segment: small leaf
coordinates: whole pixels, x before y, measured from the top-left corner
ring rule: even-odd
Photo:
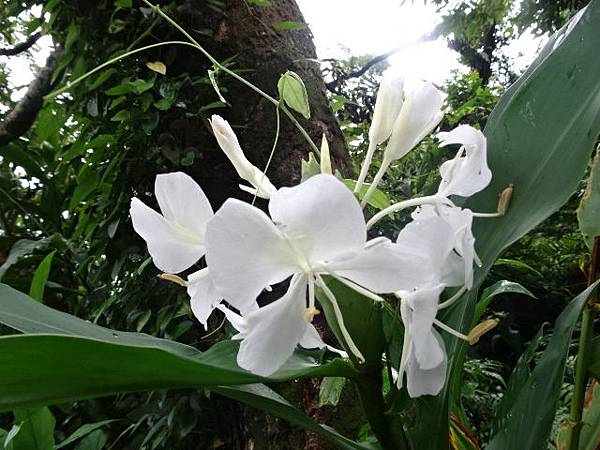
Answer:
[[[38,408],[27,408],[14,410],[15,422],[20,425],[20,429],[12,441],[12,446],[13,450],[52,450],[54,446],[54,438],[55,418],[47,407],[42,407]]]
[[[166,75],[166,70],[167,70],[166,66],[163,62],[159,61],[154,61],[156,62],[146,62],[146,65],[149,69],[162,75]]]
[[[302,22],[286,21],[282,21],[280,22],[276,22],[272,24],[272,27],[277,30],[297,30],[307,28],[307,24]]]
[[[115,0],[114,2],[114,6],[116,7],[127,8],[131,8],[132,6],[132,0]]]
[[[250,5],[261,7],[267,7],[272,6],[272,2],[268,0],[246,0],[246,2]]]
[[[89,424],[85,424],[81,426],[67,438],[62,442],[54,447],[55,450],[57,450],[70,444],[83,437],[104,426],[108,424],[116,421],[118,419],[112,419],[108,420],[105,420]]]
[[[325,406],[327,405],[332,406],[336,406],[339,402],[343,389],[346,383],[346,379],[342,377],[324,377],[321,382],[319,394],[319,407]]]
[[[375,189],[375,190],[369,199],[368,204],[378,209],[378,210],[382,210],[390,206],[390,201],[388,197],[384,192],[379,189]],[[370,183],[364,183],[360,190],[358,193],[359,200],[363,198],[370,186]],[[346,186],[353,191],[357,181],[350,179],[344,179],[343,181]]]
[[[516,293],[528,296],[532,298],[536,298],[533,293],[518,283],[505,280],[501,280],[490,286],[484,289],[480,299],[476,306],[476,309],[473,322],[475,323],[479,321],[492,300],[495,296],[506,293]]]
[[[111,121],[118,122],[122,122],[128,120],[131,116],[131,115],[130,111],[123,109],[118,112],[110,118]]]
[[[35,300],[43,302],[43,296],[45,288],[46,283],[48,279],[53,258],[56,252],[56,249],[50,253],[44,258],[36,269],[33,276],[30,289],[29,296]]]
[[[313,153],[310,153],[308,161],[302,160],[301,165],[301,183],[312,177],[321,173],[321,168],[319,163],[317,162]]]
[[[288,71],[279,78],[278,85],[278,89],[281,100],[288,106],[295,111],[303,115],[306,119],[310,119],[310,109],[309,100],[305,85],[300,77],[295,73],[291,71]]]

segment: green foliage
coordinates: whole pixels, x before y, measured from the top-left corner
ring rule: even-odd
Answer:
[[[496,449],[516,448],[545,450],[546,448],[558,402],[571,336],[585,304],[596,288],[597,284],[591,286],[572,301],[559,316],[553,330],[553,335],[535,368],[529,374],[528,366],[540,340],[535,339],[518,365],[499,406],[493,436],[487,448],[491,450]],[[529,419],[524,421],[524,416]]]

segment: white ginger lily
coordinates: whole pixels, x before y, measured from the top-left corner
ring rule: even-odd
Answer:
[[[405,99],[401,109],[394,122],[390,138],[384,151],[382,164],[363,199],[362,206],[366,205],[368,199],[373,193],[392,162],[403,157],[437,126],[443,117],[441,109],[446,95],[429,82],[425,81],[418,83],[405,94]]]
[[[486,139],[482,132],[467,125],[462,125],[449,132],[441,132],[437,134],[441,146],[453,144],[462,144],[454,159],[442,163],[440,170],[442,179],[436,194],[429,196],[412,199],[397,203],[375,214],[367,223],[368,228],[372,227],[377,221],[391,213],[400,211],[406,208],[422,205],[455,206],[447,197],[454,195],[468,197],[484,189],[490,183],[492,174],[487,165],[487,148]],[[498,217],[500,213],[472,213],[472,217]]]
[[[470,230],[472,218],[472,212],[455,207],[425,205],[413,213],[413,222],[409,223],[399,234],[397,242],[409,244],[429,256],[428,266],[433,274],[433,283],[426,283],[412,291],[401,291],[396,294],[401,298],[400,308],[405,330],[402,356],[398,371],[397,382],[399,389],[402,385],[404,372],[407,376],[407,388],[410,396],[435,395],[441,390],[445,380],[447,358],[445,354],[443,342],[433,327],[434,324],[444,330],[463,339],[467,338],[436,319],[437,311],[444,307],[449,306],[462,296],[466,289],[472,287],[474,252],[474,239]],[[464,286],[445,302],[439,305],[439,297],[446,286]]]
[[[316,312],[314,289],[316,284],[322,287],[336,311],[337,319],[349,349],[361,361],[362,356],[345,329],[336,301],[322,279],[322,275],[330,275],[371,298],[380,299],[372,293],[388,293],[415,287],[429,275],[424,259],[411,248],[398,252],[398,246],[384,239],[366,242],[366,228],[361,209],[352,193],[332,175],[320,174],[293,188],[281,188],[270,197],[269,210],[272,220],[260,210],[235,199],[228,199],[207,227],[207,259],[215,285],[231,305],[242,311],[246,321],[246,332],[238,354],[238,365],[255,373],[266,376],[276,371],[291,355],[305,334],[308,324]],[[284,281],[291,276],[290,287],[283,297],[257,311],[245,314],[265,287]]]
[[[201,188],[191,177],[181,172],[157,175],[155,183],[155,193],[162,215],[147,206],[137,198],[132,198],[130,212],[134,229],[147,242],[148,250],[156,267],[170,274],[179,273],[189,268],[206,254],[205,237],[207,224],[214,216],[213,209]],[[192,311],[199,321],[205,325],[208,317],[216,304],[222,299],[216,291],[208,274],[208,269],[206,268],[188,275],[188,293],[191,298]]]
[[[251,164],[245,156],[243,151],[233,130],[228,122],[218,115],[213,115],[210,121],[213,132],[219,145],[231,162],[239,176],[250,183],[253,188],[239,184],[240,189],[262,198],[269,199],[276,189],[265,174],[255,166]]]
[[[387,70],[383,76],[378,92],[371,125],[369,131],[369,146],[355,187],[354,192],[360,191],[366,177],[369,168],[371,164],[373,155],[378,145],[386,141],[391,135],[394,123],[400,112],[404,101],[404,78],[393,71]]]
[[[467,125],[462,125],[449,132],[441,132],[437,134],[441,147],[453,144],[462,144],[454,159],[444,162],[439,169],[442,179],[437,193],[444,196],[456,195],[464,197],[468,197],[484,189],[491,182],[492,174],[487,165],[487,150],[486,139],[482,132]]]

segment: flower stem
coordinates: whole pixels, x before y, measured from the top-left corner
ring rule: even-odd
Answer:
[[[374,433],[383,449],[390,450],[409,450],[410,448],[408,441],[401,423],[385,413],[386,409],[385,403],[382,392],[382,367],[379,365],[373,367],[361,377],[356,379],[355,381],[363,410],[373,433]]]
[[[284,104],[271,96],[247,80],[228,68],[224,66],[217,60],[206,50],[183,28],[173,19],[161,10],[159,6],[153,4],[147,0],[142,0],[159,15],[185,36],[195,48],[199,50],[213,65],[234,78],[254,91],[283,111],[290,120],[303,136],[306,140],[315,154],[320,156],[320,151],[307,132],[300,124],[290,111],[286,108]]]
[[[363,162],[360,173],[355,186],[354,193],[359,193],[361,189],[368,172],[368,170],[371,164],[373,155],[376,148],[376,144],[372,141],[370,141],[366,156]]]
[[[367,223],[367,229],[369,229],[377,222],[387,215],[391,213],[397,212],[407,208],[428,204],[451,203],[449,200],[444,197],[437,195],[430,195],[432,196],[427,196],[410,199],[405,201],[399,202],[389,207],[382,210],[373,216]]]
[[[570,412],[569,421],[572,427],[568,436],[566,450],[578,450],[579,446],[581,431],[583,424],[582,420],[585,395],[589,378],[588,370],[592,345],[593,329],[595,310],[594,306],[598,299],[597,291],[594,291],[584,307],[582,314],[581,332],[579,339],[578,351],[575,369],[575,383]],[[588,278],[588,285],[593,284],[598,278],[600,266],[600,236],[595,236],[594,245],[592,250],[590,271]]]
[[[252,200],[252,205],[254,205],[261,186],[263,182],[266,177],[266,174],[269,168],[273,158],[279,138],[280,132],[280,108],[276,106],[276,131],[272,148],[268,159],[260,179],[259,186]]]
[[[361,206],[363,209],[367,205],[368,201],[375,191],[383,176],[389,167],[392,161],[384,158],[380,167],[366,193],[363,198],[361,202]]]

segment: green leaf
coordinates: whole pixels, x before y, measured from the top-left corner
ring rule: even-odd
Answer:
[[[106,433],[100,430],[95,430],[84,438],[78,444],[75,450],[100,450],[104,449],[107,441]]]
[[[592,164],[586,190],[577,211],[577,215],[580,231],[582,232],[585,242],[589,249],[592,249],[595,236],[600,235],[600,153],[597,153]]]
[[[600,76],[600,59],[596,56],[600,43],[600,2],[591,2],[576,23],[564,28],[551,38],[538,57],[520,79],[507,90],[490,116],[484,131],[488,145],[488,160],[493,176],[490,186],[466,202],[466,206],[475,211],[496,210],[498,194],[510,184],[514,184],[514,194],[506,215],[496,219],[477,219],[473,227],[477,251],[483,263],[475,275],[475,284],[469,296],[451,308],[439,319],[461,332],[467,333],[473,320],[477,298],[476,291],[502,250],[518,239],[562,206],[576,189],[587,167],[597,137],[600,132]],[[421,418],[416,425],[420,445],[426,445],[433,450],[447,449],[449,445],[447,438],[449,409],[459,406],[462,368],[466,350],[466,344],[443,333],[449,358],[448,382],[439,396],[419,403],[416,413]],[[528,423],[528,417],[523,419],[523,423]]]
[[[15,419],[15,423],[19,425],[20,429],[11,442],[13,450],[53,450],[54,446],[54,435],[55,419],[49,409],[45,407],[35,408],[18,409],[14,411]]]
[[[297,30],[307,28],[308,25],[306,23],[290,21],[279,21],[281,22],[276,22],[272,24],[272,27],[277,30]]]
[[[104,91],[105,95],[112,96],[119,96],[133,91],[133,87],[134,86],[129,83],[125,83],[118,85],[108,89],[108,90]]]
[[[105,420],[89,424],[85,424],[80,427],[67,438],[59,444],[55,445],[55,450],[57,450],[66,446],[102,427],[113,422],[118,421],[115,419],[111,419],[109,420]]]
[[[173,101],[169,99],[163,98],[158,101],[154,103],[154,107],[162,111],[164,111],[168,110],[172,107]]]
[[[381,358],[385,344],[385,337],[383,329],[382,309],[380,305],[358,293],[354,290],[331,277],[327,276],[324,280],[336,299],[343,316],[344,323],[355,344],[365,358],[367,365],[380,366]],[[342,333],[338,325],[333,306],[321,289],[317,289],[316,294],[327,318],[329,324],[338,341],[344,348],[353,360],[354,356],[346,344]]]
[[[590,385],[586,393],[582,419],[583,426],[581,430],[580,440],[578,450],[597,450],[600,446],[600,383],[594,379]],[[561,426],[557,439],[556,446],[558,450],[567,450],[569,435],[572,424],[568,422]]]
[[[111,121],[118,122],[122,122],[130,119],[131,117],[131,113],[129,110],[123,109],[114,114],[110,119]]]
[[[286,105],[295,111],[303,115],[305,119],[310,119],[310,107],[308,95],[305,85],[299,75],[291,71],[288,71],[281,76],[278,82],[278,90],[280,98]]]
[[[54,246],[60,248],[64,248],[65,246],[64,239],[59,234],[55,234],[48,237],[36,241],[27,239],[21,239],[14,244],[11,248],[8,256],[0,268],[0,281],[8,270],[20,259],[25,256],[32,254],[34,251],[46,248],[49,246]]]
[[[265,7],[272,6],[272,2],[268,0],[246,0],[247,3],[251,5],[261,7]]]
[[[53,258],[57,250],[54,250],[45,257],[36,269],[33,276],[30,289],[29,296],[35,300],[43,303],[43,297],[46,283],[48,280],[49,275]]]
[[[222,341],[206,352],[201,352],[187,345],[138,333],[120,332],[104,328],[50,308],[5,285],[0,284],[0,322],[14,329],[28,333],[47,333],[0,337],[0,411],[13,409],[17,407],[54,404],[127,392],[175,388],[195,388],[218,385],[290,380],[307,376],[355,376],[356,372],[348,362],[337,358],[322,364],[317,361],[315,352],[296,352],[280,370],[267,379],[250,373],[238,367],[236,361],[239,341]]]
[[[245,403],[251,406],[258,408],[278,417],[283,418],[292,423],[319,434],[326,439],[335,444],[337,448],[345,450],[376,450],[380,447],[368,444],[357,443],[341,435],[331,428],[325,425],[320,425],[316,423],[307,415],[293,406],[278,394],[264,385],[260,384],[253,384],[242,386],[234,386],[211,388],[211,390],[225,396]]]
[[[476,306],[475,314],[473,324],[477,323],[482,316],[492,300],[495,296],[506,293],[516,293],[528,296],[532,298],[536,298],[534,294],[518,283],[506,280],[501,280],[483,290],[481,297]]]
[[[346,379],[342,377],[326,377],[321,380],[320,388],[319,393],[319,407],[325,406],[327,405],[332,406],[336,406],[339,402],[343,389],[346,383]]]
[[[368,204],[378,209],[378,210],[382,210],[390,206],[390,201],[388,197],[384,192],[379,189],[375,189],[375,190],[369,199]],[[359,199],[363,198],[370,186],[371,185],[365,182],[358,193]],[[346,186],[353,191],[356,184],[356,180],[347,179],[342,180]]]
[[[74,209],[78,204],[86,199],[96,188],[100,180],[100,176],[97,171],[91,166],[86,165],[77,176],[77,185],[70,200],[69,205],[70,210]]]
[[[546,450],[548,441],[561,392],[561,388],[565,366],[572,334],[585,304],[590,296],[599,284],[595,283],[570,302],[560,315],[556,321],[551,339],[536,366],[524,383],[515,383],[515,388],[510,397],[513,401],[508,411],[501,416],[496,418],[496,431],[486,449],[491,450],[519,449],[530,450]]]
[[[321,173],[321,170],[319,162],[317,162],[313,153],[309,153],[308,157],[309,157],[308,161],[302,160],[301,165],[301,183],[312,177]]]
[[[600,381],[600,336],[596,336],[592,341],[590,359],[589,358],[590,364],[588,368],[590,374]]]
[[[116,7],[127,8],[131,8],[132,6],[132,0],[115,0],[114,2],[114,6]]]
[[[502,258],[498,258],[494,263],[492,267],[505,266],[512,268],[530,271],[541,277],[544,276],[539,271],[533,268],[529,265],[523,262],[518,260]]]

